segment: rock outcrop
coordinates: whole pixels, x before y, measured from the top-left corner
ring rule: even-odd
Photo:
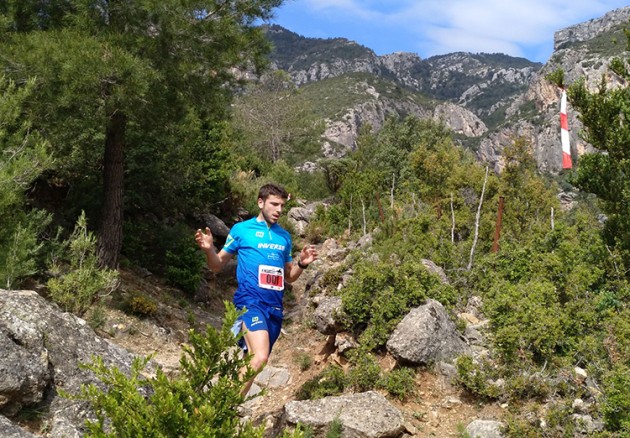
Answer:
[[[564,71],[566,85],[583,77],[588,87],[595,89],[603,77],[612,87],[626,84],[607,68],[611,59],[623,53],[625,37],[622,30],[630,17],[630,6],[611,11],[602,17],[556,31],[554,38],[554,53],[545,65],[499,54],[475,54],[459,52],[422,59],[415,54],[399,52],[379,57],[369,49],[342,38],[328,40],[304,38],[277,26],[271,26],[269,34],[277,49],[273,56],[276,67],[286,70],[297,84],[302,85],[352,73],[368,74],[392,83],[392,87],[400,87],[436,99],[433,104],[381,95],[369,86],[358,84],[358,88],[363,87],[363,97],[349,107],[337,109],[337,116],[328,120],[322,143],[322,154],[327,157],[340,157],[356,147],[356,138],[361,127],[368,124],[378,131],[387,117],[413,115],[420,118],[443,119],[448,126],[461,135],[480,139],[473,142],[479,159],[490,163],[497,173],[503,169],[503,149],[517,138],[523,138],[532,145],[532,150],[541,171],[554,174],[562,170],[562,157],[560,144],[559,111],[560,90],[544,78],[559,67]],[[577,157],[595,150],[579,136],[581,125],[569,102],[569,129],[573,157]],[[301,47],[303,51],[287,50],[295,46]],[[621,41],[615,45],[612,40]]]
[[[79,368],[80,363],[90,363],[93,356],[101,356],[106,365],[128,372],[133,358],[129,352],[97,336],[84,320],[65,312],[32,291],[8,291],[0,289],[0,347],[5,354],[0,355],[0,414],[14,415],[25,406],[36,406],[46,414],[50,438],[69,438],[83,436],[84,421],[92,416],[88,406],[84,403],[59,397],[57,390],[61,389],[69,393],[78,393],[82,384],[97,383],[91,371]],[[4,426],[0,422],[0,431]]]
[[[426,304],[413,309],[398,325],[386,344],[388,350],[396,359],[415,364],[428,364],[452,360],[461,355],[469,352],[469,347],[461,338],[454,324],[450,319],[443,306],[435,300],[428,300]]]
[[[333,421],[338,420],[342,425],[342,436],[348,438],[380,438],[401,436],[404,431],[404,419],[402,413],[392,405],[381,394],[371,391],[367,392],[326,398],[320,400],[292,401],[285,405],[284,424],[291,426],[299,424],[312,427],[316,436],[321,437],[325,436],[329,426]]]

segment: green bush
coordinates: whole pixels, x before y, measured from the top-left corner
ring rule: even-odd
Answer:
[[[171,284],[182,289],[187,294],[194,295],[201,284],[204,261],[199,255],[198,249],[193,246],[189,238],[182,241],[189,243],[186,246],[182,245],[177,247],[175,251],[167,251],[166,256],[167,267],[166,268],[166,277]]]
[[[495,344],[499,350],[508,361],[519,361],[523,355],[543,361],[552,358],[566,342],[565,328],[569,325],[566,320],[569,316],[563,312],[562,307],[558,301],[557,291],[553,283],[533,280],[529,282],[513,285],[502,282],[495,285],[488,293],[493,298],[487,301],[484,307],[487,316],[491,319],[495,334],[494,338]]]
[[[39,210],[35,210],[22,216],[16,224],[7,223],[4,230],[0,231],[0,246],[7,249],[0,254],[0,286],[10,290],[20,285],[22,279],[38,274],[40,267],[38,259],[44,245],[38,240],[40,233],[51,223],[51,215]]]
[[[618,363],[604,378],[604,383],[603,387],[604,397],[602,411],[607,429],[626,434],[630,434],[630,367]]]
[[[347,375],[347,382],[356,392],[364,392],[376,388],[378,385],[381,373],[381,368],[373,356],[369,353],[362,349],[354,349],[350,355],[350,361],[353,365]]]
[[[391,395],[396,397],[402,401],[413,395],[416,389],[415,376],[415,372],[412,368],[402,367],[403,368],[398,368],[382,375],[379,381],[378,386],[386,390]]]
[[[484,399],[498,399],[501,394],[500,389],[497,385],[491,385],[489,382],[493,375],[487,371],[489,368],[487,362],[485,366],[475,364],[471,356],[461,356],[456,360],[457,372],[456,382],[472,393]]]
[[[158,308],[158,304],[155,300],[140,292],[132,292],[126,299],[124,305],[126,311],[132,314],[144,317],[153,315],[157,312]]]
[[[392,266],[391,262],[368,262],[364,261],[357,263],[355,274],[347,286],[342,291],[342,303],[344,312],[348,315],[348,322],[354,329],[365,329],[359,338],[361,343],[369,349],[373,349],[383,345],[400,321],[411,309],[420,305],[428,298],[433,298],[447,305],[454,301],[454,289],[450,286],[442,284],[436,276],[430,274],[422,264],[414,260],[406,260],[402,264]]]
[[[8,289],[19,287],[21,280],[37,273],[41,267],[38,257],[42,248],[40,236],[51,220],[50,215],[35,209],[27,205],[25,194],[29,187],[53,162],[48,151],[48,145],[23,117],[23,109],[31,97],[35,84],[34,80],[29,80],[19,86],[0,74],[0,152],[0,217],[0,287]]]
[[[80,314],[84,313],[95,300],[99,292],[113,289],[117,283],[117,271],[99,267],[96,251],[96,239],[92,233],[87,230],[87,223],[84,212],[78,219],[73,233],[63,246],[64,254],[53,256],[50,269],[54,272],[61,273],[59,277],[50,279],[47,283],[48,291],[52,300],[61,306],[64,310]]]
[[[329,426],[328,430],[325,436],[325,438],[342,438],[343,436],[343,424],[340,419],[337,417],[329,424]]]
[[[150,358],[135,358],[130,375],[104,363],[103,359],[96,357],[86,368],[94,372],[105,386],[94,384],[84,386],[79,394],[63,396],[90,402],[97,419],[87,421],[87,437],[219,437],[262,437],[262,427],[254,428],[251,423],[238,417],[237,406],[244,401],[240,393],[244,382],[255,375],[251,369],[239,379],[239,370],[248,364],[248,358],[241,358],[236,344],[237,340],[231,333],[231,326],[238,316],[234,306],[226,302],[226,314],[222,329],[217,331],[209,324],[205,333],[190,332],[189,346],[184,346],[184,353],[180,359],[181,373],[174,377],[168,376],[158,367],[155,377],[145,378],[142,372]]]
[[[320,374],[305,382],[299,389],[296,394],[296,399],[301,400],[318,399],[341,394],[347,386],[347,380],[343,369],[335,365],[330,365],[320,373]]]
[[[305,371],[309,369],[312,365],[313,361],[312,357],[307,353],[300,353],[294,356],[294,361],[299,367],[301,371]]]

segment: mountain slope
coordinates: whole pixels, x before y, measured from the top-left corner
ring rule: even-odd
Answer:
[[[314,99],[314,106],[322,108],[322,115],[328,121],[322,149],[324,155],[342,155],[347,148],[353,148],[360,127],[368,123],[377,130],[385,117],[413,115],[444,120],[449,127],[469,138],[465,143],[475,149],[480,159],[489,162],[497,172],[502,168],[502,149],[519,137],[524,137],[531,145],[540,170],[557,174],[561,169],[558,117],[560,91],[545,79],[546,75],[559,68],[563,69],[568,84],[583,77],[592,88],[596,87],[603,77],[613,85],[620,80],[607,70],[610,60],[624,52],[626,39],[623,31],[630,17],[630,7],[624,7],[610,12],[602,17],[559,30],[554,36],[554,53],[545,65],[501,54],[465,53],[461,52],[431,57],[424,60],[415,54],[399,52],[379,57],[370,49],[343,38],[325,39],[305,38],[279,26],[268,26],[267,35],[274,47],[271,58],[274,67],[287,71],[292,79],[303,91],[305,98]],[[592,149],[579,138],[580,121],[569,106],[569,120],[574,158]],[[352,93],[352,100],[340,97]],[[330,145],[342,145],[341,150]]]
[[[269,26],[266,33],[274,48],[271,57],[274,66],[288,72],[296,84],[302,85],[350,73],[368,73],[394,82],[400,86],[438,100],[445,100],[462,105],[484,120],[510,101],[511,97],[524,91],[533,75],[542,65],[523,59],[500,54],[478,54],[460,53],[438,56],[423,60],[415,54],[399,52],[379,57],[371,50],[343,38],[327,39],[304,38],[279,26]]]

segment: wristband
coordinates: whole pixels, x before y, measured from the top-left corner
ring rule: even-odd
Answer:
[[[307,268],[308,268],[308,263],[307,265],[303,265],[299,259],[298,260],[297,265],[299,265],[297,266],[303,270]]]

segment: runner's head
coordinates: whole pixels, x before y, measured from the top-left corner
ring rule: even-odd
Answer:
[[[287,200],[289,195],[287,191],[281,186],[273,183],[269,183],[262,186],[259,190],[258,199],[264,201],[271,195],[274,195],[280,198]]]
[[[288,199],[288,194],[285,189],[278,185],[272,184],[267,184],[262,186],[259,191],[258,204],[260,211],[258,218],[260,220],[265,220],[269,226],[277,222]]]

